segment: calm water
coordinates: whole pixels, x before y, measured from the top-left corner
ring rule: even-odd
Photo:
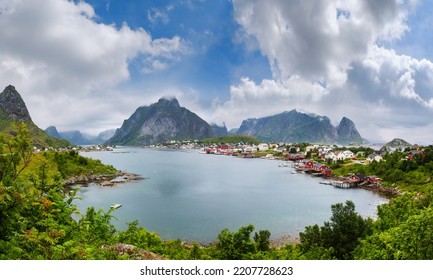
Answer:
[[[374,216],[378,204],[385,203],[386,199],[372,192],[357,189],[345,190],[326,185],[319,184],[321,178],[313,178],[304,174],[291,174],[292,168],[278,167],[279,161],[259,159],[241,159],[232,157],[200,154],[196,151],[175,150],[171,151],[136,148],[119,148],[112,152],[89,152],[82,155],[100,160],[104,163],[113,165],[120,170],[139,174],[147,179],[111,187],[101,187],[94,184],[81,188],[78,194],[84,200],[77,200],[76,205],[82,210],[89,206],[106,209],[115,203],[122,203],[122,207],[112,213],[118,219],[113,222],[120,229],[126,229],[126,222],[136,220],[148,230],[157,232],[163,239],[195,240],[205,242],[215,240],[219,232],[224,228],[235,230],[244,225],[253,224],[256,230],[267,229],[271,231],[273,237],[289,234],[296,234],[304,230],[305,226],[315,224],[322,225],[331,215],[330,205],[348,200],[354,201],[358,213],[364,216]]]

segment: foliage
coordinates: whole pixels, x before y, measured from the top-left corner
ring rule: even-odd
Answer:
[[[200,141],[201,143],[206,144],[216,144],[214,143],[223,144],[235,144],[239,143],[250,144],[258,144],[262,141],[252,136],[246,135],[227,135],[225,136],[221,136],[213,138],[204,139]]]
[[[414,196],[406,194],[392,200],[389,204],[381,205],[378,210],[378,218],[374,226],[374,232],[359,244],[355,251],[355,258],[360,259],[407,259],[411,260],[418,259],[433,259],[433,206],[432,201],[433,194],[430,192],[422,196]]]
[[[359,243],[359,239],[367,235],[371,229],[372,221],[361,217],[355,211],[355,204],[351,201],[347,201],[344,205],[340,203],[331,206],[332,216],[329,222],[325,222],[323,227],[319,227],[318,225],[308,226],[304,232],[300,233],[301,244],[300,247],[303,252],[310,254],[313,250],[315,257],[321,258],[325,258],[329,257],[339,259],[352,259],[354,250]]]
[[[385,156],[385,161],[364,166],[342,164],[342,168],[382,175],[388,185],[392,182],[409,191],[385,204],[378,207],[377,220],[365,219],[356,213],[353,202],[339,203],[331,206],[332,216],[323,226],[316,225],[308,226],[300,235],[300,243],[287,244],[281,248],[272,248],[270,244],[271,233],[267,230],[254,231],[254,225],[243,226],[234,232],[224,229],[219,233],[216,243],[203,246],[196,242],[188,243],[178,240],[163,241],[158,235],[138,225],[138,221],[128,222],[128,230],[117,231],[112,223],[113,210],[88,208],[84,213],[80,213],[74,203],[75,191],[65,192],[62,179],[77,175],[116,172],[112,166],[105,166],[100,162],[82,157],[75,152],[61,152],[33,153],[29,133],[24,125],[16,128],[16,135],[0,135],[0,259],[133,259],[136,255],[122,254],[112,248],[114,244],[124,243],[134,245],[137,249],[152,252],[169,259],[273,259],[277,260],[290,259],[433,259],[433,195],[432,184],[429,179],[433,170],[433,153],[431,147],[412,159],[405,159],[406,152],[397,152]]]
[[[66,179],[72,177],[77,176],[100,175],[104,174],[107,175],[113,175],[117,173],[117,171],[114,167],[110,165],[106,165],[102,164],[100,160],[96,160],[89,158],[84,157],[80,155],[74,150],[67,152],[47,152],[43,153],[44,158],[56,164],[58,170],[62,177]]]
[[[216,248],[218,252],[218,258],[222,259],[231,260],[250,259],[254,259],[254,255],[258,252],[265,252],[269,251],[269,244],[270,232],[266,230],[262,230],[254,234],[254,240],[251,240],[251,235],[254,230],[254,225],[249,225],[240,228],[237,232],[229,232],[227,228],[221,231],[218,237],[218,241],[216,245]]]

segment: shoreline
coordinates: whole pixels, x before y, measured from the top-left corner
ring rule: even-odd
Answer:
[[[133,181],[147,179],[138,174],[131,173],[123,171],[120,171],[119,173],[111,175],[101,175],[79,176],[69,179],[65,181],[65,186],[70,186],[76,184],[87,185],[93,183],[97,184],[103,187],[112,187]],[[296,245],[300,243],[300,238],[299,233],[306,229],[305,228],[297,233],[288,233],[271,238],[270,239],[270,248],[279,249],[283,248],[287,245],[292,244]],[[387,187],[374,187],[360,186],[352,188],[364,189],[384,196],[388,198],[398,196],[399,194],[398,189]],[[206,242],[200,242],[193,240],[180,240],[187,246],[197,243],[203,247],[213,246],[217,241],[217,240]],[[257,159],[261,159],[279,161],[287,163],[287,160],[276,158],[257,157]],[[323,180],[338,180],[338,177],[334,176],[324,177]],[[170,240],[161,239],[165,242]],[[302,175],[309,175],[307,174],[299,174]],[[291,167],[290,165],[285,167]],[[292,170],[296,169],[290,168]]]
[[[112,187],[129,182],[134,181],[142,180],[146,179],[137,174],[132,173],[121,171],[116,174],[87,175],[77,176],[64,180],[63,184],[66,188],[75,185],[87,185],[93,183],[100,185],[104,187]]]

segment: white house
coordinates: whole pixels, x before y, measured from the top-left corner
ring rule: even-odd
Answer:
[[[258,150],[261,151],[265,151],[269,150],[269,145],[266,143],[260,143],[258,146]]]

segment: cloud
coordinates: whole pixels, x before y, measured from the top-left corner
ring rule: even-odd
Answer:
[[[433,100],[432,96],[433,88],[433,63],[426,59],[419,60],[409,56],[396,54],[395,51],[375,46],[373,46],[367,56],[359,63],[355,64],[353,72],[357,72],[364,76],[358,77],[354,73],[351,83],[357,84],[365,99],[377,99],[377,97],[396,103],[395,105],[400,105],[414,107],[422,106],[431,109],[433,108]],[[407,101],[405,103],[401,102],[403,100]]]
[[[150,8],[147,12],[147,17],[149,21],[153,24],[155,24],[159,22],[160,21],[164,24],[168,24],[170,20],[168,14],[164,12],[159,9],[155,8]],[[171,8],[167,8],[167,10],[173,9]]]
[[[301,105],[306,103],[319,101],[323,96],[328,94],[327,90],[318,83],[312,83],[299,76],[295,75],[284,81],[264,80],[259,84],[257,84],[249,78],[242,78],[240,85],[232,85],[230,88],[230,100],[223,102],[215,100],[213,106],[215,111],[214,112],[213,120],[218,123],[226,122],[229,127],[235,127],[239,126],[241,121],[247,117],[263,117],[272,114],[287,111],[295,105]]]
[[[147,69],[147,73],[154,71],[162,71],[186,52],[186,43],[179,37],[154,39],[147,31],[141,28],[132,30],[126,22],[121,26],[103,24],[96,21],[97,16],[92,6],[83,1],[45,0],[43,6],[39,1],[23,0],[9,0],[0,2],[0,76],[4,85],[14,84],[23,95],[28,106],[35,113],[31,116],[42,127],[56,121],[57,116],[50,114],[50,110],[55,111],[56,108],[50,107],[56,103],[55,99],[60,100],[67,97],[70,101],[69,105],[76,104],[83,104],[82,99],[88,98],[97,103],[105,102],[105,92],[110,91],[121,83],[129,80],[131,75],[129,68],[132,61],[138,63],[140,68]],[[77,110],[81,113],[73,115],[78,123],[97,105],[88,103]],[[42,113],[43,109],[49,112]]]
[[[301,1],[285,1],[281,0],[267,1],[234,0],[234,16],[236,20],[248,34],[257,38],[261,51],[268,59],[276,79],[285,79],[296,74],[311,80],[326,80],[329,85],[340,85],[345,82],[347,72],[352,61],[362,57],[368,51],[368,47],[379,40],[391,40],[400,38],[408,29],[405,20],[408,13],[395,1],[338,1]]]
[[[411,31],[406,21],[416,7],[417,1],[338,1],[285,1],[281,0],[267,1],[233,0],[235,20],[241,25],[242,33],[254,38],[248,41],[256,41],[258,50],[268,59],[274,78],[256,82],[244,77],[238,85],[231,86],[229,99],[225,101],[217,99],[214,104],[216,111],[215,118],[223,116],[228,124],[233,125],[248,117],[269,115],[296,108],[301,110],[330,116],[334,123],[339,121],[344,115],[353,119],[364,136],[379,140],[391,136],[391,132],[406,132],[415,127],[425,130],[418,135],[426,140],[429,119],[433,116],[433,63],[426,59],[419,60],[406,55],[399,54],[385,46],[394,44]],[[243,37],[235,36],[237,41]],[[395,126],[395,131],[389,128]],[[411,134],[409,138],[417,135]]]

